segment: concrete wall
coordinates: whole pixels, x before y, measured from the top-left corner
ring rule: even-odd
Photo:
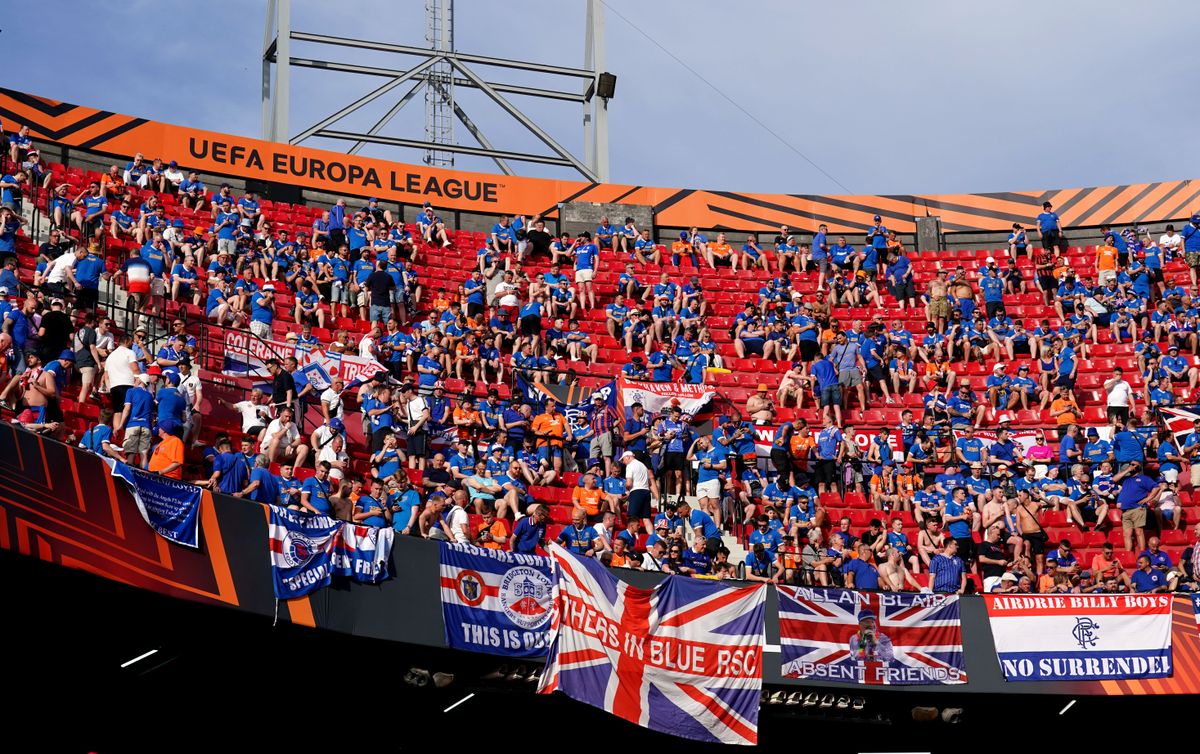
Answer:
[[[623,226],[626,218],[632,217],[637,228],[653,228],[654,209],[647,205],[633,205],[585,202],[570,202],[560,206],[561,229],[574,235],[583,231],[594,232],[599,225],[601,217],[607,216],[613,226],[619,228]]]

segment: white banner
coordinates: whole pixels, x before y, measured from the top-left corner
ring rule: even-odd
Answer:
[[[1137,679],[1172,676],[1172,594],[1065,594],[1060,595],[983,595],[1000,665],[1007,681]]]

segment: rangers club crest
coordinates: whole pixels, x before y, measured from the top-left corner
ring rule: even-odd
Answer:
[[[533,630],[543,625],[549,618],[550,612],[546,604],[551,590],[550,580],[540,571],[529,566],[519,566],[509,570],[502,579],[499,591],[500,604],[506,616],[516,625],[527,630]]]
[[[306,564],[315,556],[316,549],[312,541],[305,537],[294,532],[289,532],[284,539],[282,551],[287,567],[297,567]]]
[[[1072,630],[1072,635],[1075,641],[1082,649],[1086,649],[1097,646],[1098,636],[1097,631],[1101,626],[1089,617],[1076,617],[1076,624]]]

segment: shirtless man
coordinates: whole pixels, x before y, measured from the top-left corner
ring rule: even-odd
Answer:
[[[779,407],[785,407],[790,397],[794,401],[797,409],[803,408],[804,398],[811,387],[812,379],[807,372],[807,367],[803,363],[791,368],[782,375],[776,395],[776,401]]]
[[[935,279],[928,284],[928,292],[930,299],[926,308],[927,320],[936,324],[939,333],[943,333],[951,314],[951,306],[948,296],[948,286],[945,270],[938,270]]]
[[[1023,500],[1013,501],[1015,505],[1011,507],[1011,512],[1019,531],[1010,533],[1018,533],[1027,548],[1025,554],[1034,556],[1036,573],[1042,573],[1045,568],[1045,555],[1044,551],[1047,538],[1045,533],[1037,519],[1037,506],[1027,495]],[[1014,559],[1019,555],[1014,551]]]
[[[920,586],[904,563],[901,552],[892,546],[888,551],[886,561],[878,566],[878,570],[880,578],[880,588],[886,591],[903,591],[907,589],[914,591],[920,591]]]
[[[36,353],[31,351],[26,354],[26,369],[13,377],[0,395],[0,399],[7,400],[9,394],[14,390],[20,390],[25,407],[16,417],[16,421],[26,429],[36,432],[56,432],[60,426],[59,422],[47,421],[46,412],[51,397],[57,396],[54,373],[43,370],[40,359]]]
[[[921,564],[927,570],[933,555],[941,552],[945,545],[946,536],[941,527],[941,517],[927,517],[925,521],[925,528],[920,531],[918,535],[917,548]]]
[[[746,404],[746,410],[754,424],[770,424],[774,423],[776,412],[774,403],[768,395],[768,387],[764,382],[757,385],[757,392],[748,398]]]
[[[993,493],[982,507],[981,512],[981,529],[986,531],[994,524],[998,522],[1003,523],[1004,516],[1006,511],[1006,504],[1004,498],[1000,495]],[[992,493],[999,492],[994,487]]]

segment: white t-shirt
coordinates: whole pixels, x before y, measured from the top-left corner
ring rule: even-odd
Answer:
[[[344,403],[341,394],[328,387],[324,392],[321,393],[320,400],[329,406],[329,413],[331,418],[344,419]]]
[[[1132,394],[1132,389],[1128,382],[1121,380],[1110,386],[1107,391],[1107,405],[1113,407],[1128,407]]]
[[[279,419],[273,419],[260,438],[260,447],[267,448],[277,435],[282,435],[278,445],[281,448],[288,446],[299,437],[299,432],[294,422],[288,422],[285,427]]]
[[[1183,240],[1181,235],[1178,232],[1170,234],[1164,233],[1159,240],[1159,246],[1165,248],[1182,248]]]
[[[105,372],[108,378],[108,383],[110,388],[122,386],[132,386],[135,382],[135,377],[132,366],[138,362],[132,349],[122,346],[112,350],[105,362]]]
[[[320,450],[329,445],[333,437],[337,434],[332,428],[327,425],[321,425],[314,430],[312,438],[314,442],[314,449]]]
[[[55,259],[51,266],[50,270],[46,279],[48,283],[59,284],[63,283],[67,281],[67,270],[75,267],[77,260],[74,249]]]
[[[517,295],[520,287],[514,283],[502,281],[496,285],[495,294],[498,299],[501,306],[508,307],[519,306],[519,299]]]
[[[107,350],[111,353],[114,346],[114,339],[111,332],[107,332],[102,334],[97,331],[95,345],[98,350]]]
[[[647,467],[641,461],[634,458],[626,466],[625,471],[626,487],[629,492],[636,490],[649,490],[649,477]]]
[[[361,340],[358,347],[359,356],[362,358],[374,358],[375,340],[370,335],[366,335]]]
[[[329,462],[332,465],[344,464],[348,462],[348,454],[343,450],[339,452],[334,450],[333,444],[329,443],[318,453],[317,464],[323,461]]]
[[[198,397],[202,392],[202,386],[200,381],[198,375],[193,372],[187,377],[182,379],[179,388],[180,394],[184,395],[187,401],[187,410],[191,411]]]
[[[466,511],[460,505],[454,505],[450,510],[446,520],[447,526],[450,530],[451,536],[455,542],[462,544],[471,544],[466,531],[469,519]]]
[[[423,397],[418,396],[407,403],[406,408],[408,419],[408,426],[411,426],[420,420],[424,412],[428,407],[428,405]],[[428,429],[428,423],[422,426],[423,431]]]
[[[269,411],[267,407],[247,400],[233,404],[232,408],[242,416],[242,432],[249,432],[252,428],[264,425],[271,421]]]

